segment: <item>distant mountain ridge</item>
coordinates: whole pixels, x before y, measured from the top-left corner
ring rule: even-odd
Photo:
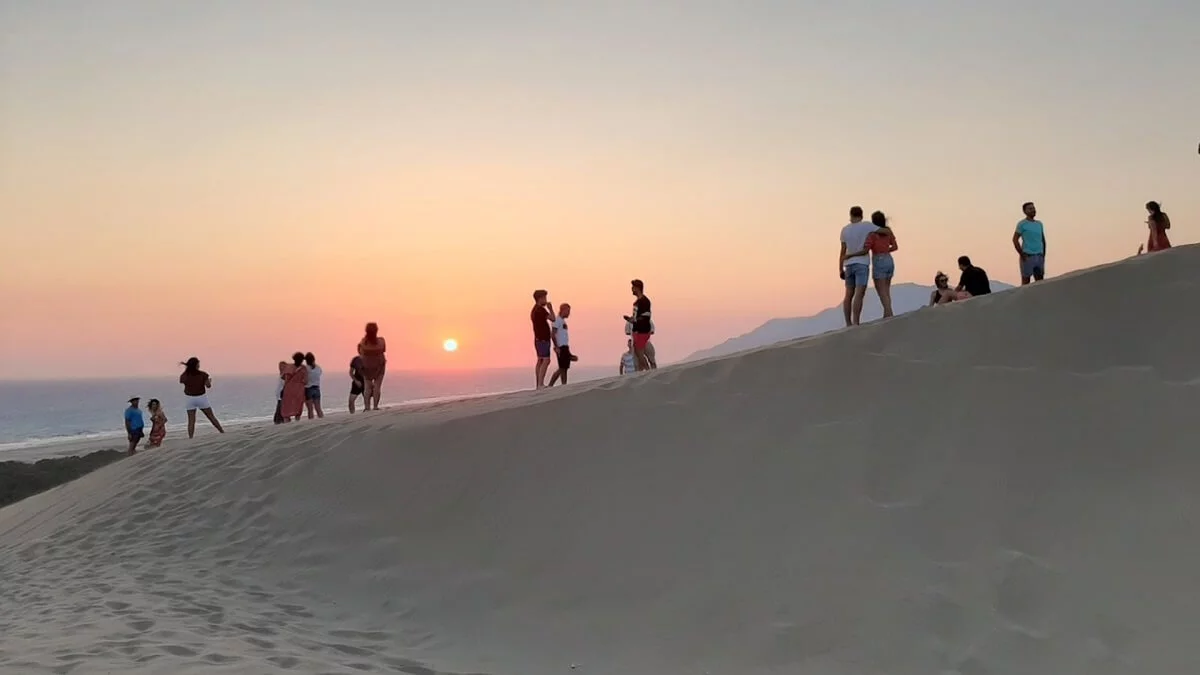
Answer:
[[[682,360],[689,361],[720,356],[840,329],[845,325],[840,303],[811,316],[772,319],[746,334],[731,338],[713,347],[695,352]],[[903,283],[892,286],[893,311],[897,315],[913,311],[928,305],[933,287],[910,283]],[[875,290],[871,287],[866,295],[862,317],[863,322],[872,321],[882,317],[882,310]],[[992,280],[991,284],[994,292],[1012,289],[1011,285]]]

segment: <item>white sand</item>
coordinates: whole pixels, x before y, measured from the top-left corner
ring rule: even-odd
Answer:
[[[596,675],[751,674],[1091,675],[1200,673],[1200,435],[1194,422],[1200,411],[1200,248],[1188,247],[843,332],[631,378],[355,418],[243,431],[133,458],[0,511],[0,673],[229,673],[474,672],[509,675],[577,672]]]

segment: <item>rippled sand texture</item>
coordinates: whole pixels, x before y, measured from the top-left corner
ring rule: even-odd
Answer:
[[[437,673],[650,675],[749,674],[1092,675],[1200,672],[1200,434],[1195,423],[1200,411],[1200,249],[1187,247],[857,329],[614,381],[273,429],[258,429],[141,455],[0,511],[0,673]]]

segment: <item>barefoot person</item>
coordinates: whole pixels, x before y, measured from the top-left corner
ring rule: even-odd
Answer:
[[[1026,202],[1022,207],[1025,218],[1017,223],[1012,239],[1013,246],[1019,256],[1022,285],[1027,285],[1032,281],[1040,281],[1044,279],[1046,246],[1043,223],[1035,218],[1037,213],[1036,206],[1031,202]]]
[[[147,448],[156,448],[160,447],[166,435],[166,425],[168,421],[167,417],[162,409],[161,403],[158,399],[154,398],[148,402],[147,410],[150,414],[151,424],[151,429],[148,436],[147,443]]]
[[[305,407],[305,393],[308,383],[308,370],[305,366],[304,353],[296,352],[292,358],[292,363],[288,365],[284,375],[285,379],[280,401],[280,414],[286,420],[300,420]]]
[[[192,357],[180,364],[186,368],[178,380],[183,386],[185,398],[185,408],[188,420],[188,438],[194,438],[197,409],[202,412],[215,429],[220,433],[225,432],[213,413],[208,400],[207,392],[212,386],[212,381],[208,374],[200,368],[200,360],[196,357]]]
[[[645,355],[651,370],[656,369],[657,367],[656,353],[654,341],[654,336],[656,332],[656,328],[653,319],[650,322],[650,337],[647,341],[645,348]],[[633,323],[627,320],[625,326],[625,335],[632,337],[633,329]]]
[[[305,403],[308,419],[314,419],[314,413],[317,418],[323,418],[323,410],[321,404],[321,378],[324,370],[317,363],[313,353],[309,352],[304,355],[305,365],[308,372],[308,377],[305,392]]]
[[[957,291],[949,286],[948,277],[944,272],[938,271],[935,276],[934,283],[934,289],[930,297],[930,306],[947,304],[959,300],[963,300],[969,298],[970,294],[965,291]]]
[[[1149,229],[1149,237],[1145,248],[1145,252],[1156,252],[1171,248],[1171,244],[1166,231],[1170,228],[1170,220],[1167,214],[1161,210],[1159,203],[1152,201],[1147,203],[1145,207],[1149,215],[1146,223]]]
[[[358,355],[362,358],[361,371],[364,383],[364,411],[378,410],[381,397],[381,386],[385,375],[387,362],[386,353],[386,342],[384,338],[378,335],[378,327],[375,322],[366,324],[364,337],[357,346]]]
[[[348,403],[348,409],[351,414],[356,413],[356,401],[359,395],[363,395],[365,390],[365,383],[362,369],[363,360],[361,356],[356,356],[351,359],[349,370],[349,374],[351,381]],[[364,394],[364,409],[367,409],[367,402]]]
[[[534,291],[533,298],[535,302],[530,314],[532,325],[536,358],[535,369],[535,389],[544,388],[546,374],[551,362],[552,341],[553,337],[550,322],[554,319],[552,311],[548,305],[548,291],[541,289]]]
[[[619,375],[629,375],[637,372],[637,365],[636,356],[634,352],[632,338],[627,341],[627,350],[622,356],[619,366]]]
[[[279,376],[276,380],[275,394],[276,402],[275,410],[273,420],[276,425],[290,422],[290,420],[282,415],[282,401],[283,391],[291,371],[291,368],[285,360],[278,362],[278,370]]]
[[[136,453],[136,448],[144,436],[144,420],[142,412],[139,407],[139,397],[134,397],[128,400],[129,406],[125,409],[124,416],[124,421],[128,442],[128,454],[132,455]]]
[[[871,214],[871,223],[875,229],[868,234],[864,242],[863,249],[853,255],[869,254],[874,285],[881,304],[884,318],[893,316],[891,293],[891,284],[896,269],[892,255],[898,248],[897,241],[884,213],[879,210]]]
[[[632,340],[637,363],[637,371],[650,370],[650,363],[646,354],[646,348],[650,340],[652,320],[651,300],[644,293],[644,282],[639,279],[633,279],[631,283],[631,293],[635,297],[632,314],[623,318],[628,322],[632,322]]]
[[[870,269],[870,261],[864,252],[864,246],[867,236],[876,229],[874,225],[862,221],[863,211],[861,207],[855,206],[850,209],[850,222],[843,227],[840,236],[840,247],[838,267],[840,278],[844,280],[845,288],[843,303],[843,312],[846,326],[859,325]]]
[[[553,386],[559,380],[565,385],[568,381],[568,371],[572,363],[579,358],[571,352],[569,344],[569,332],[567,321],[571,312],[571,306],[567,303],[561,303],[559,313],[552,323],[552,340],[558,367],[551,377],[548,386]]]

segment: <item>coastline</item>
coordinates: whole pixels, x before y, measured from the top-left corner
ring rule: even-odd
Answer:
[[[129,458],[124,433],[116,432],[110,435],[73,439],[49,439],[0,447],[0,510],[27,498],[71,482],[107,465]],[[229,423],[225,434],[217,434],[204,420],[198,421],[196,438],[186,438],[186,423],[173,427],[163,447],[152,449],[142,448],[134,456],[176,451],[185,452],[198,444],[218,443],[227,438],[231,444],[248,435],[272,434],[299,426],[353,423],[358,420],[406,413],[441,416],[436,411],[466,414],[463,408],[474,401],[483,413],[494,408],[521,404],[512,400],[528,394],[531,403],[548,400],[552,390],[521,389],[494,392],[431,397],[382,405],[379,411],[350,413],[346,410],[327,413],[324,418],[275,425],[271,419],[245,420]],[[601,378],[555,388],[558,392],[573,393],[605,380]]]

